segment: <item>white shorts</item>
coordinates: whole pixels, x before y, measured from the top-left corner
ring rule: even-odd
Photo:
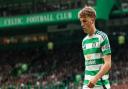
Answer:
[[[84,84],[82,89],[103,89],[103,87],[101,86],[96,86],[93,88],[89,88],[86,84],[85,86]]]

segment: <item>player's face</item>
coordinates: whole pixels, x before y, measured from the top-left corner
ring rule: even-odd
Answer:
[[[87,17],[81,17],[80,20],[82,28],[84,32],[85,33],[89,33],[90,31],[90,27],[91,29],[92,23],[91,18]]]

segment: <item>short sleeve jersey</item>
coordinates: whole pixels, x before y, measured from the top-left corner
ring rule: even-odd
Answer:
[[[90,80],[98,73],[101,67],[104,63],[103,56],[105,55],[109,55],[111,54],[111,50],[109,41],[108,37],[104,32],[97,30],[96,31],[93,35],[94,36],[89,37],[89,35],[88,35],[83,39],[82,43],[82,47],[85,60],[85,73],[84,84],[87,85]],[[110,89],[110,84],[108,78],[109,78],[108,71],[102,78],[104,85],[108,88],[106,89]],[[96,82],[96,86],[102,86],[102,84],[101,80],[98,80],[97,84]]]

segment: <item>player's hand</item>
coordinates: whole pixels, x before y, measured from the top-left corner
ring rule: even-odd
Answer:
[[[94,79],[90,80],[87,86],[90,88],[93,88],[95,85],[97,81],[97,79],[96,78],[92,78]]]
[[[91,82],[89,82],[87,86],[90,88],[93,88],[95,85]]]

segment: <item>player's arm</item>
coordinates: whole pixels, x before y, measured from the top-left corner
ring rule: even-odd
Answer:
[[[100,70],[95,77],[97,80],[101,79],[103,75],[109,71],[111,67],[111,55],[106,55],[103,57],[104,63]]]

